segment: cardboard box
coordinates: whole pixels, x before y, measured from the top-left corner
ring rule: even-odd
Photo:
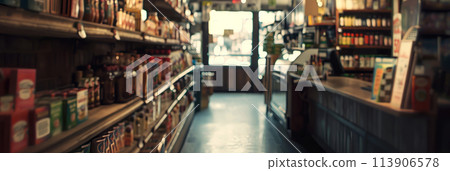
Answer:
[[[14,96],[10,95],[6,95],[4,96],[0,96],[0,112],[13,112],[14,106]]]
[[[77,126],[78,122],[77,121],[77,100],[76,96],[70,96],[64,99],[63,100],[63,128],[64,130],[68,130]]]
[[[28,146],[29,138],[29,110],[21,110],[23,111],[18,111],[7,113],[0,113],[0,152],[19,152]]]
[[[36,71],[35,69],[12,69],[10,77],[10,84],[9,91],[10,89],[10,94],[14,94],[15,98],[15,110],[29,110],[33,108],[34,106],[35,91]]]
[[[87,89],[79,88],[75,88],[70,91],[69,95],[75,95],[77,99],[77,123],[79,124],[87,120],[88,118],[88,91]]]
[[[49,110],[51,123],[51,135],[53,136],[57,135],[62,132],[63,122],[62,118],[63,114],[62,101],[60,98],[52,97],[48,97],[40,99],[39,100],[37,103],[38,105],[47,106]]]
[[[30,145],[40,144],[46,140],[51,137],[51,125],[50,112],[48,107],[46,106],[39,106],[32,110],[29,117],[30,119]]]

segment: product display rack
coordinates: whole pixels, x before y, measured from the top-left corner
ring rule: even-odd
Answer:
[[[129,147],[127,147],[121,152],[126,153],[135,153],[140,151],[144,144],[148,143],[153,136],[155,131],[159,129],[160,127],[168,117],[168,116],[177,103],[178,104],[182,97],[186,95],[187,91],[192,87],[193,87],[195,83],[193,80],[188,86],[184,88],[182,92],[177,96],[168,108],[168,109],[162,111],[166,111],[160,116],[151,124],[149,128],[150,128],[145,134],[144,132],[145,138],[141,141],[136,141]],[[177,130],[171,134],[177,137],[177,139],[180,134],[181,129],[185,128],[184,127],[183,125],[187,124],[186,122],[191,122],[193,118],[189,118],[191,119],[184,121],[185,123],[178,127]],[[188,109],[186,110],[182,116],[183,119],[188,111],[190,113],[193,107],[193,102],[191,102]],[[185,133],[188,130],[184,130]]]
[[[191,66],[183,71],[168,82],[163,83],[156,88],[152,90],[153,91],[148,93],[149,98],[145,99],[145,103],[147,103],[151,102],[154,98],[154,96],[157,96],[161,94],[169,88],[177,81],[183,77],[187,74],[193,71],[195,67],[196,66]],[[154,95],[151,95],[152,94]]]
[[[127,30],[109,25],[96,23],[88,21],[45,13],[28,11],[20,8],[9,7],[0,5],[0,33],[12,35],[42,37],[65,38],[75,38],[100,41],[123,41],[141,43],[163,45],[180,45],[186,42],[182,43],[178,40],[172,39],[165,39],[161,37],[154,36],[141,32]],[[85,37],[80,36],[79,31],[85,31]]]
[[[109,128],[118,122],[124,119],[141,106],[144,102],[139,98],[137,97],[127,103],[119,104],[103,105],[88,111],[89,115],[88,120],[82,123],[74,128],[70,129],[50,138],[50,139],[40,144],[28,147],[23,152],[29,153],[46,152],[52,153],[55,152],[70,152],[96,136],[105,130]]]
[[[392,9],[376,9],[378,10],[370,9],[352,9],[350,10],[346,9],[336,13],[336,38],[338,43],[340,38],[341,40],[340,33],[357,33],[374,32],[392,35],[392,22],[390,26],[379,27],[355,26],[340,26],[340,15],[368,16],[369,15],[378,15],[387,16],[388,18],[392,18]],[[360,53],[364,54],[368,51],[373,54],[392,55],[392,46],[368,45],[341,45],[337,43],[338,56],[345,55],[352,55]],[[356,74],[360,77],[365,80],[369,80],[373,71],[373,67],[344,67],[344,72],[351,74]]]
[[[89,110],[89,119],[74,128],[61,133],[40,144],[28,147],[22,151],[26,153],[49,152],[49,153],[58,152],[70,152],[77,148],[83,144],[127,117],[144,104],[144,100],[136,96],[134,99],[126,103],[106,105],[102,105],[93,109]],[[179,101],[187,92],[187,89],[191,88],[194,84],[193,80],[179,95],[168,108],[163,110],[164,114],[159,117],[150,127],[150,131],[146,133],[145,144],[151,138],[153,131],[158,129],[167,117],[167,115]],[[193,70],[194,66],[193,65],[176,76],[170,81],[164,83],[164,89],[157,89],[155,95],[156,96],[167,90],[177,81],[185,76]],[[121,152],[128,153],[137,152],[141,142],[135,141],[132,146],[124,148]]]
[[[167,1],[163,0],[144,0],[144,9],[147,9],[154,12],[158,12],[158,15],[163,15],[163,18],[171,21],[182,22],[188,22],[192,24],[195,24],[193,18],[187,17],[184,13],[183,15],[182,11],[171,6]]]

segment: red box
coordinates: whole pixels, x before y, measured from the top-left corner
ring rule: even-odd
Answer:
[[[51,125],[50,112],[47,106],[39,106],[32,110],[29,117],[30,129],[29,133],[30,137],[30,145],[33,145],[41,143],[48,139],[51,135]]]
[[[29,110],[23,110],[21,111],[17,111],[9,113],[0,113],[0,152],[19,152],[28,146],[29,138],[28,130],[29,126]]]
[[[33,108],[34,106],[35,91],[36,71],[35,69],[12,69],[12,71],[10,77],[10,94],[13,94],[15,97],[15,110],[29,110]]]

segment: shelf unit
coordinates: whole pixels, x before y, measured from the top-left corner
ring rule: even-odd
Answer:
[[[378,10],[370,9],[353,9],[351,10],[343,10],[339,12],[336,12],[336,33],[337,43],[341,37],[340,33],[356,33],[375,32],[386,35],[392,36],[392,23],[390,27],[377,27],[355,26],[340,26],[340,15],[362,16],[361,17],[373,15],[382,16],[392,19],[392,9],[376,9]],[[352,55],[356,54],[360,55],[381,54],[385,55],[392,54],[392,46],[356,45],[337,45],[336,49],[338,50],[338,56],[344,55]],[[373,72],[373,68],[346,67],[348,68],[344,68],[345,72],[359,77],[365,80],[370,80],[371,76]]]
[[[390,31],[392,30],[391,27],[339,27],[343,30],[354,30],[369,31]]]
[[[73,18],[60,16],[41,12],[35,12],[17,8],[0,5],[0,34],[5,34],[22,36],[41,37],[66,38],[72,38],[105,41],[121,41],[142,43],[164,45],[183,45],[179,40],[171,39],[165,39],[161,37],[154,36],[141,32],[127,30],[113,26],[91,22]],[[79,36],[77,27],[80,23],[83,27],[86,34],[85,39]],[[119,39],[115,39],[115,33],[118,35]]]
[[[48,140],[40,144],[28,147],[21,152],[27,153],[50,152],[48,153],[57,152],[70,152],[87,142],[99,134],[132,114],[136,110],[144,104],[144,99],[137,97],[126,103],[106,105],[102,105],[93,109],[89,110],[89,119],[72,129],[65,131],[58,135],[52,137]],[[167,115],[179,101],[187,92],[187,89],[191,88],[195,82],[191,82],[172,103],[168,108],[163,110],[164,114],[158,117],[158,118],[150,127],[150,131],[145,134],[146,143],[151,137],[154,130],[158,129],[167,117]],[[194,66],[193,65],[176,76],[171,80],[167,82],[167,85],[172,85],[177,81],[193,70]],[[138,149],[139,143],[137,142],[130,147],[127,147],[121,151],[127,153],[134,152],[138,152],[137,147]],[[156,97],[169,88],[171,86],[168,86],[163,89],[159,89],[155,95]]]
[[[145,99],[145,103],[148,103],[154,99],[154,96],[158,96],[159,95],[165,91],[169,88],[176,82],[187,74],[193,71],[195,67],[196,66],[192,66],[186,69],[182,72],[169,81],[163,83],[156,88],[152,90],[152,91],[148,93],[147,97],[150,97]]]
[[[144,144],[148,143],[153,136],[155,131],[159,129],[160,127],[168,117],[168,116],[177,103],[178,104],[184,95],[185,96],[188,91],[188,90],[196,83],[192,81],[189,85],[185,87],[174,100],[168,108],[169,109],[163,110],[165,112],[160,116],[150,125],[150,129],[145,133],[144,134],[142,141],[138,140],[133,143],[132,146],[126,148],[121,152],[128,153],[134,153],[139,152],[144,145]],[[177,130],[172,134],[178,136],[179,136],[181,130],[182,131],[187,132],[187,130],[183,129],[186,126],[181,126],[177,128]],[[182,118],[184,118],[187,113],[187,112],[191,112],[193,108],[193,102],[191,102],[188,109],[183,113]],[[189,121],[189,125],[192,120],[192,118],[188,118],[182,125],[186,125]],[[194,115],[189,115],[189,117],[191,117]],[[142,146],[139,145],[142,144]]]
[[[192,24],[195,24],[193,18],[182,13],[183,12],[179,9],[175,8],[165,0],[144,0],[144,9],[146,9],[154,12],[158,12],[158,15],[162,15],[163,18],[171,21],[182,22],[188,22]]]
[[[352,73],[356,72],[359,73],[357,72],[371,73],[373,72],[373,68],[367,68],[351,67],[346,67],[343,69],[347,72]]]
[[[392,49],[392,47],[390,46],[381,46],[365,45],[339,45],[339,48],[342,49]]]
[[[63,132],[57,135],[52,137],[48,140],[40,144],[28,147],[22,152],[29,153],[48,152],[46,153],[63,152],[70,152],[87,142],[105,130],[111,127],[115,124],[129,116],[131,114],[143,104],[143,101],[137,97],[132,100],[126,103],[120,104],[102,105],[93,109],[89,110],[89,115],[88,120],[84,122],[72,129]]]

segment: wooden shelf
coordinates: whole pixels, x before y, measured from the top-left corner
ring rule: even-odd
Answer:
[[[154,99],[154,96],[158,96],[159,95],[168,89],[172,85],[177,81],[189,73],[194,70],[195,66],[192,66],[186,69],[182,72],[169,81],[163,83],[156,88],[152,90],[154,91],[149,92],[147,96],[150,97],[144,101],[146,102],[144,103],[148,103]]]
[[[191,22],[189,23],[194,24],[193,17],[188,17],[183,14],[182,11],[173,7],[167,2],[164,0],[145,0],[144,3],[144,9],[154,12],[158,12],[158,16],[161,16],[165,22],[166,18],[170,21],[181,22]]]
[[[113,42],[117,41],[114,37],[114,29],[119,36],[121,41],[144,43],[163,45],[181,45],[180,41],[171,39],[167,41],[163,38],[149,35],[142,32],[126,30],[118,27],[81,20],[47,13],[28,11],[20,8],[16,8],[0,5],[0,34],[4,34],[22,36],[42,37],[65,38],[72,38],[83,39],[78,35],[77,24],[80,23],[82,24],[86,33],[86,39],[91,39],[101,41]]]
[[[84,122],[72,129],[65,131],[60,134],[50,138],[50,139],[40,144],[28,147],[23,152],[31,153],[44,152],[52,153],[55,152],[70,152],[74,150],[109,128],[116,124],[130,115],[144,103],[140,98],[137,97],[132,100],[126,103],[120,104],[102,105],[93,109],[88,112],[89,116],[88,120]]]
[[[393,29],[390,27],[339,27],[343,30],[355,30],[370,31],[390,31]]]
[[[377,10],[369,9],[358,9],[356,10],[343,10],[343,13],[385,13],[387,14],[392,13],[392,10],[388,9],[381,9]]]
[[[381,46],[365,45],[357,45],[359,46],[351,45],[340,45],[338,46],[342,49],[390,49],[393,47],[389,46]]]
[[[429,3],[423,2],[422,6],[422,10],[426,11],[435,12],[446,12],[450,11],[450,4],[436,3]]]
[[[326,22],[324,23],[317,23],[310,25],[307,26],[334,26],[337,24],[333,22]]]
[[[351,67],[346,67],[345,66],[344,71],[353,73],[356,72],[365,72],[365,73],[369,72],[373,72],[373,68],[367,68]]]
[[[194,104],[192,101],[191,103],[181,116],[182,120],[184,123],[180,123],[180,126],[176,128],[176,130],[174,133],[173,131],[173,135],[170,141],[167,146],[167,150],[166,151],[171,153],[175,153],[179,152],[180,149],[181,151],[181,146],[187,134],[187,129],[189,129],[191,123],[194,115],[190,113],[193,109],[194,108]]]
[[[176,104],[178,104],[179,100],[186,94],[188,89],[192,87],[194,84],[194,82],[191,82],[188,86],[184,88],[184,89],[177,97],[168,108],[167,110],[163,110],[164,112],[164,114],[160,116],[149,126],[149,130],[145,133],[144,134],[144,138],[142,143],[144,144],[148,143],[153,136],[155,131],[159,129],[160,127],[168,117],[168,115]],[[136,143],[135,147],[128,147],[135,149],[135,151],[139,152],[140,150],[141,149],[137,146],[138,144]],[[186,113],[187,112],[192,110],[191,108],[193,104],[193,102],[192,102],[188,110],[187,109],[183,115],[182,115],[183,117]],[[175,133],[178,134],[180,133]]]

